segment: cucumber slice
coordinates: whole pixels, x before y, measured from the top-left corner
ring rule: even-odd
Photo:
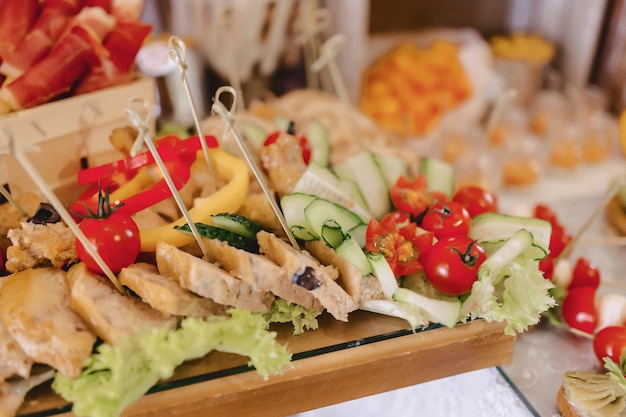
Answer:
[[[424,157],[421,161],[419,169],[419,172],[425,176],[429,190],[442,192],[448,197],[452,196],[454,189],[454,169],[452,165],[438,159],[430,157]]]
[[[396,277],[385,257],[380,253],[367,252],[367,256],[371,266],[372,266],[373,272],[380,284],[384,295],[389,299],[391,299],[399,287]]]
[[[314,119],[308,125],[306,131],[306,137],[311,148],[311,162],[321,166],[328,167],[330,163],[330,153],[329,136],[328,131],[320,120]]]
[[[269,134],[265,129],[256,123],[251,121],[245,120],[240,123],[240,127],[241,131],[252,149],[256,151],[262,147],[266,139]]]
[[[366,208],[366,204],[359,188],[354,182],[340,179],[332,172],[328,169],[315,163],[310,163],[305,171],[294,187],[294,193],[299,193],[315,195],[321,198],[343,206],[357,214],[364,222],[368,222],[372,215]]]
[[[461,302],[456,298],[445,299],[447,300],[429,298],[405,288],[399,288],[395,293],[393,299],[399,301],[409,303],[421,309],[428,320],[433,323],[439,323],[449,328],[453,327],[459,322],[461,314]]]
[[[353,212],[342,206],[320,198],[317,198],[307,205],[304,211],[305,218],[311,226],[313,232],[322,238],[330,247],[337,248],[348,236],[348,231],[363,223],[361,218]]]
[[[397,181],[400,176],[408,176],[407,162],[396,156],[388,154],[381,154],[375,153],[374,155],[382,173],[386,180],[389,187],[393,186]]]
[[[372,152],[365,150],[350,157],[334,167],[335,172],[339,178],[352,181],[358,185],[364,198],[369,210],[375,218],[381,218],[390,211],[392,207],[389,192],[389,187],[385,178]]]
[[[232,246],[246,251],[252,253],[259,254],[259,245],[256,239],[241,235],[232,231],[218,227],[201,223],[195,223],[196,228],[200,236],[210,239],[217,239],[225,242]],[[180,226],[174,226],[174,229],[187,234],[192,234],[191,227],[187,224]]]
[[[356,241],[348,236],[339,246],[335,248],[336,253],[342,258],[353,265],[365,276],[373,273],[374,271],[372,266],[368,258]]]
[[[361,248],[365,248],[366,242],[366,235],[368,224],[363,223],[354,227],[348,231],[348,234],[358,243]]]
[[[533,218],[509,215],[498,213],[483,213],[472,218],[472,224],[469,235],[472,239],[478,240],[488,253],[493,253],[498,249],[519,231],[523,229],[528,231],[532,236],[532,243],[529,248],[525,251],[524,256],[538,260],[543,259],[549,252],[549,245],[551,233],[551,226],[549,222],[537,218]]]
[[[304,215],[305,208],[314,200],[318,198],[316,196],[302,193],[285,194],[280,201],[281,209],[286,222],[295,238],[305,241],[316,240],[321,237],[314,232],[312,227]]]
[[[227,213],[219,213],[211,216],[215,226],[225,229],[243,236],[255,239],[258,232],[262,230],[262,227],[258,224],[243,216],[237,214]]]

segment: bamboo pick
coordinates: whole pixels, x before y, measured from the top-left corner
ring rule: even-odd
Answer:
[[[207,250],[205,245],[190,214],[185,205],[160,155],[157,150],[149,133],[148,120],[143,120],[142,120],[137,111],[132,108],[132,104],[140,104],[145,106],[149,105],[144,98],[131,98],[129,106],[125,111],[126,116],[138,131],[138,138],[141,142],[146,144],[162,174],[179,208],[187,222],[191,230],[193,235],[201,250],[205,259],[208,259]],[[199,140],[205,142],[204,136],[200,136]],[[150,116],[148,112],[148,119]]]
[[[626,175],[623,175],[614,180],[602,199],[595,209],[561,252],[554,261],[555,266],[558,262],[558,261],[569,254],[595,219],[601,214],[605,207],[626,183]]]
[[[9,203],[13,205],[20,214],[21,215],[26,217],[29,215],[28,214],[25,210],[16,200],[10,193],[6,187],[2,184],[0,184],[0,193]]]
[[[300,4],[298,16],[296,20],[296,26],[299,32],[296,41],[303,47],[304,64],[306,73],[307,87],[314,89],[320,89],[319,79],[313,76],[314,71],[312,71],[311,66],[315,60],[321,48],[321,43],[319,39],[320,33],[327,27],[330,20],[330,15],[327,9],[316,7],[317,0],[303,0]]]
[[[62,219],[82,244],[89,254],[96,262],[106,276],[121,294],[125,294],[126,292],[119,282],[115,275],[100,255],[93,244],[91,243],[68,211],[32,164],[21,148],[15,144],[12,132],[5,127],[5,134],[8,139],[9,147],[10,151],[16,158],[43,194],[46,199],[52,204],[59,214]]]
[[[286,234],[292,246],[298,250],[301,250],[298,244],[287,224],[283,214],[278,205],[272,191],[270,189],[264,176],[258,167],[247,146],[245,141],[234,126],[234,114],[226,108],[220,99],[223,93],[229,93],[234,97],[233,101],[236,101],[236,92],[233,87],[225,86],[219,88],[216,92],[213,106],[212,107],[212,112],[218,114],[227,125],[234,137],[249,167],[255,176],[261,187],[273,210],[278,219],[283,230]]]
[[[186,73],[187,68],[186,57],[186,50],[185,45],[181,38],[175,36],[171,36],[168,41],[169,55],[172,60],[178,65],[181,73],[181,82],[184,88],[191,110],[195,125],[196,131],[201,140],[202,151],[210,173],[214,179],[214,181],[211,185],[209,191],[212,193],[216,191],[218,182],[213,164],[210,157],[208,146],[205,141],[196,107],[191,91]]]

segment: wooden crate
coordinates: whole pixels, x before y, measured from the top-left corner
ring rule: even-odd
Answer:
[[[179,367],[173,379],[157,387],[128,408],[122,416],[129,417],[158,415],[163,416],[262,417],[280,417],[462,373],[510,363],[516,338],[503,334],[504,325],[479,320],[450,329],[438,327],[414,333],[406,329],[406,324],[403,320],[361,311],[351,313],[349,323],[338,322],[325,313],[320,320],[320,329],[297,336],[291,335],[292,328],[288,326],[276,326],[279,342],[287,344],[293,354],[292,366],[279,375],[271,376],[266,380],[246,366],[247,357],[217,352],[213,352],[201,359],[185,363]],[[23,416],[72,415],[67,404],[48,389],[34,391],[17,415]]]
[[[38,145],[42,151],[28,153],[29,158],[45,179],[52,189],[62,189],[75,183],[80,164],[81,158],[106,153],[112,149],[109,140],[109,135],[114,128],[129,124],[124,112],[131,98],[145,98],[151,104],[156,103],[156,90],[154,78],[141,77],[130,83],[49,103],[30,109],[14,112],[0,117],[0,137],[5,140],[2,128],[9,127],[18,145]],[[13,155],[4,154],[1,158],[0,169],[0,182],[9,185],[13,194],[18,195],[26,191],[37,191],[34,184]]]

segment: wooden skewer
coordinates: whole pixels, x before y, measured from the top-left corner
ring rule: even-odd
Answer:
[[[149,133],[148,121],[150,116],[148,112],[148,120],[142,120],[138,113],[131,106],[137,103],[144,105],[149,105],[145,99],[137,98],[132,98],[128,107],[125,111],[126,116],[138,131],[138,139],[145,143],[151,153],[165,180],[175,201],[186,220],[191,230],[193,235],[201,250],[205,259],[208,259],[207,250],[203,240],[198,231],[197,228],[178,191]],[[204,137],[200,135],[199,140],[205,142]]]
[[[82,244],[89,254],[96,262],[106,276],[121,294],[125,294],[126,292],[115,275],[100,255],[93,244],[87,238],[76,222],[65,207],[44,180],[20,147],[16,145],[12,133],[5,128],[5,133],[8,139],[10,151],[16,158],[43,194],[46,199],[52,204],[59,214],[62,219]]]
[[[191,91],[186,73],[187,68],[186,57],[186,50],[185,45],[181,38],[175,36],[171,36],[168,41],[169,55],[172,60],[178,65],[181,73],[181,81],[187,97],[197,133],[201,140],[201,144],[204,157],[210,173],[214,179],[214,181],[210,186],[209,192],[216,192],[218,180],[210,156],[208,146],[206,143],[204,134],[203,134],[198,114],[197,115],[196,106]]]
[[[248,148],[245,141],[234,126],[234,114],[225,107],[220,98],[223,93],[230,93],[236,100],[236,92],[234,88],[226,86],[218,89],[215,95],[214,103],[212,107],[212,112],[218,114],[227,125],[234,137],[249,167],[255,176],[261,187],[274,212],[278,219],[283,230],[286,234],[292,246],[300,251],[300,248],[287,223],[285,218],[277,203],[273,193],[270,189],[263,174],[257,165]]]
[[[13,205],[16,209],[22,216],[26,217],[29,215],[28,214],[25,210],[16,200],[10,193],[6,187],[2,184],[0,184],[0,193],[9,203]]]

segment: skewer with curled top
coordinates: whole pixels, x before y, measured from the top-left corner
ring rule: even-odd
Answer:
[[[218,88],[216,92],[212,108],[212,112],[220,116],[227,126],[233,135],[249,167],[255,176],[279,221],[280,225],[287,236],[292,246],[298,250],[301,250],[289,227],[283,214],[277,203],[273,193],[268,185],[264,175],[257,165],[248,148],[244,140],[237,130],[234,125],[235,116],[234,115],[234,109],[236,105],[237,95],[235,89],[228,86]],[[221,101],[221,97],[223,93],[231,94],[233,98],[231,109],[227,109]]]

